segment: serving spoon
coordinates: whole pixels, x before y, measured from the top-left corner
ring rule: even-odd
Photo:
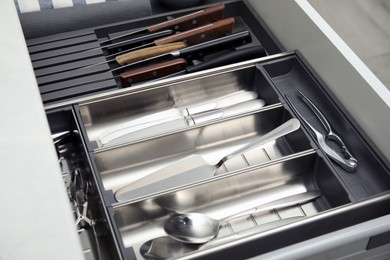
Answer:
[[[176,214],[169,218],[165,224],[164,229],[168,236],[181,242],[196,244],[206,243],[215,237],[218,233],[221,225],[228,220],[262,211],[267,211],[278,208],[283,208],[293,206],[299,204],[308,202],[317,198],[322,194],[318,191],[309,191],[298,194],[273,201],[254,208],[251,208],[225,217],[221,219],[215,219],[201,213],[188,213]]]

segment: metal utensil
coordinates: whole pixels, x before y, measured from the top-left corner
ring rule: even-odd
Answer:
[[[248,113],[259,109],[263,107],[265,103],[263,99],[255,99],[223,108],[215,109],[196,114],[154,122],[145,123],[124,129],[120,129],[119,131],[111,132],[99,137],[99,141],[103,146],[108,144],[112,145],[144,138],[161,133],[166,133],[172,131],[182,129],[194,125],[242,114]]]
[[[294,131],[300,128],[300,123],[298,119],[293,118],[264,135],[256,138],[246,145],[236,150],[225,156],[217,163],[213,165],[204,160],[202,156],[195,154],[182,159],[167,166],[145,177],[147,180],[141,179],[120,189],[115,194],[116,201],[122,201],[136,198],[152,194],[199,181],[212,177],[218,169],[227,160],[252,149],[262,146],[276,139]]]
[[[205,244],[194,244],[184,243],[174,239],[168,236],[160,237],[150,240],[144,243],[140,248],[140,252],[143,257],[147,259],[151,258],[154,259],[169,259],[182,256],[189,253],[193,252],[197,250],[201,250],[213,247],[238,240],[239,239],[251,235],[256,234],[272,229],[289,224],[305,218],[300,216],[301,217],[292,217],[278,220],[263,224],[238,232],[225,236],[221,238],[216,238],[212,240]]]
[[[310,191],[287,197],[261,205],[257,207],[249,209],[227,216],[222,219],[214,219],[202,213],[190,213],[176,214],[167,220],[164,226],[164,229],[167,234],[174,239],[186,243],[192,243],[196,244],[205,243],[214,238],[218,233],[221,225],[227,221],[239,217],[256,213],[254,212],[267,211],[277,208],[284,208],[307,202],[317,198],[322,194],[318,191]]]
[[[100,134],[98,138],[99,145],[103,146],[110,143],[115,140],[135,131],[137,131],[170,121],[180,119],[209,111],[213,111],[255,99],[259,96],[257,92],[240,90],[226,95],[221,96],[201,102],[195,103],[189,106],[183,107],[174,107],[170,109],[158,112],[148,114],[144,114],[138,117],[129,118],[128,122],[110,127]]]
[[[209,40],[218,38],[233,32],[232,31],[234,26],[235,20],[232,16],[221,20],[186,31],[162,38],[154,40],[153,42],[143,44],[139,46],[130,49],[127,51],[132,51],[143,48],[147,47],[164,45],[165,44],[184,41],[190,45],[194,45]]]
[[[133,83],[137,82],[141,78],[144,80],[159,79],[163,79],[162,73],[169,77],[188,73],[192,73],[216,67],[247,60],[261,57],[266,56],[266,52],[263,46],[259,45],[243,49],[235,50],[227,53],[210,60],[194,65],[187,66],[183,69],[179,69],[173,73],[165,73],[166,71],[164,66],[159,66],[159,64],[151,65],[139,68],[124,72],[120,74],[121,82],[123,87],[126,87]]]
[[[157,62],[162,61],[168,59],[181,57],[187,59],[192,59],[204,56],[208,54],[226,49],[230,49],[250,43],[252,41],[251,37],[250,32],[245,30],[227,35],[222,37],[204,42],[194,45],[183,48],[177,48],[176,50],[169,52],[168,51],[158,56],[155,51],[150,51],[154,48],[160,48],[165,46],[152,47],[146,48],[132,52],[128,52],[122,56],[124,59],[124,63],[128,64],[111,70],[111,72],[124,69],[129,67],[138,66],[141,64],[149,64],[152,62]],[[114,62],[115,60],[109,60]]]
[[[163,30],[185,31],[196,27],[202,25],[217,21],[223,17],[225,6],[224,4],[218,4],[202,10],[182,16],[160,23],[129,32],[130,33],[123,34],[119,36],[102,41],[100,41],[100,45],[101,44],[136,34],[143,33],[150,33],[157,32]]]
[[[299,92],[300,96],[304,102],[313,112],[327,131],[327,135],[323,135],[308,122],[297,109],[286,94],[285,98],[288,103],[295,112],[302,120],[312,131],[315,135],[321,149],[334,161],[338,164],[344,169],[349,172],[353,172],[356,170],[358,163],[357,159],[353,157],[349,151],[340,137],[334,133],[329,123],[325,117],[309,98],[302,92]],[[336,142],[340,147],[343,153],[343,156],[341,156],[329,146],[326,142],[326,140],[332,140]]]

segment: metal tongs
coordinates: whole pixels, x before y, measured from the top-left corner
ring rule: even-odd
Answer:
[[[88,198],[87,198],[89,190],[89,183],[84,183],[82,179],[81,175],[78,169],[76,169],[73,173],[71,187],[71,192],[73,204],[75,209],[77,218],[76,221],[75,225],[77,226],[82,223],[84,222],[88,224],[89,226],[93,226],[95,224],[94,220],[91,219],[87,217],[88,203]]]
[[[329,123],[325,117],[321,112],[307,96],[303,92],[299,91],[299,95],[306,105],[309,107],[319,120],[328,133],[325,135],[321,133],[310,124],[301,114],[293,104],[287,95],[285,95],[287,101],[294,111],[311,130],[313,131],[321,149],[334,161],[338,164],[344,169],[349,172],[355,172],[358,162],[356,158],[352,156],[352,155],[341,138],[335,133],[333,131]],[[338,144],[341,150],[342,156],[330,147],[326,142],[327,140],[331,140]]]

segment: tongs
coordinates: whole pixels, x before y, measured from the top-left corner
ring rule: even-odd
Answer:
[[[90,219],[87,215],[88,206],[88,202],[89,182],[84,183],[84,182],[78,169],[76,169],[73,173],[71,187],[71,192],[73,204],[75,209],[77,218],[76,221],[75,225],[77,226],[83,222],[87,223],[89,226],[93,226],[95,224],[94,220]]]
[[[355,172],[358,162],[356,158],[352,156],[352,155],[341,138],[332,130],[331,126],[328,121],[318,108],[314,104],[303,92],[299,91],[299,94],[304,103],[309,107],[319,120],[327,132],[327,134],[325,135],[321,133],[308,122],[297,109],[293,104],[287,95],[285,95],[286,100],[291,107],[294,111],[311,130],[313,131],[321,149],[334,161],[338,164],[344,169],[349,172]],[[333,141],[340,147],[342,155],[341,155],[334,150],[327,144],[327,140]]]

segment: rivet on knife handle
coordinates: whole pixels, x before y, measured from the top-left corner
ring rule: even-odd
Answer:
[[[139,68],[129,71],[120,74],[121,81],[123,87],[126,87],[133,83],[141,81],[153,79],[161,77],[180,71],[185,70],[187,64],[186,60],[181,58],[177,58],[172,60]]]
[[[188,46],[186,43],[182,42],[176,42],[167,44],[164,45],[151,47],[131,52],[121,55],[117,56],[116,59],[117,63],[121,65],[129,64],[135,62],[166,53],[177,50],[182,49]]]
[[[214,6],[186,15],[164,22],[148,27],[148,32],[154,32],[166,29],[171,29],[177,31],[185,31],[194,28],[194,27],[217,21],[217,20],[222,19],[224,13],[225,5],[223,4],[219,4]]]
[[[230,17],[204,26],[198,27],[194,29],[170,36],[163,38],[155,40],[154,42],[156,45],[160,45],[180,41],[184,41],[191,45],[197,44],[203,42],[223,36],[232,32],[235,21],[234,17]]]
[[[223,18],[225,8],[225,4],[218,4],[208,8],[186,15],[182,16],[160,23],[146,27],[106,40],[99,42],[101,44],[115,40],[124,37],[140,33],[151,33],[167,29],[170,29],[176,31],[183,31],[187,30],[216,21]]]

